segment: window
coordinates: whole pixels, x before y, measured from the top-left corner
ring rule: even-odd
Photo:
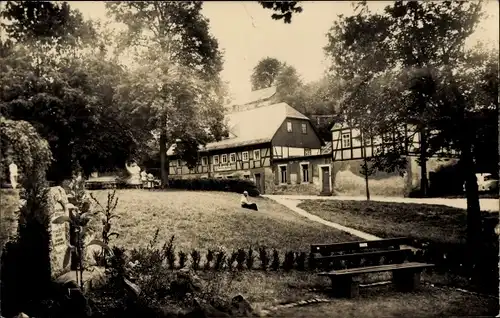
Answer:
[[[208,162],[208,158],[206,157],[202,157],[201,163],[202,161],[202,166],[207,166]]]
[[[303,164],[301,164],[302,178],[302,182],[306,183],[309,182],[309,164],[307,163]]]
[[[231,153],[229,159],[230,157],[230,163],[232,163],[236,162],[236,155],[235,153]]]
[[[244,161],[248,161],[249,159],[249,155],[247,151],[246,151],[242,153],[242,160]]]
[[[213,158],[213,164],[215,165],[219,165],[219,155],[215,155]]]
[[[254,160],[260,160],[260,150],[254,150]]]
[[[345,133],[347,134],[342,134],[342,144],[343,148],[349,148],[351,145],[351,137],[350,133]]]
[[[307,134],[307,125],[306,123],[302,123],[301,128],[302,126],[302,134]]]
[[[292,132],[292,122],[291,121],[287,121],[287,130],[288,132]]]
[[[311,149],[309,148],[304,148],[304,156],[310,156],[311,154]]]
[[[285,165],[283,166],[279,166],[280,174],[280,183],[287,183],[287,166]]]
[[[227,156],[228,155],[225,154],[221,155],[221,162],[222,164],[226,164],[227,162]]]

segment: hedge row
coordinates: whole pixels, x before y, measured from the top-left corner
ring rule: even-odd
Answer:
[[[257,196],[260,194],[255,184],[249,180],[237,179],[222,179],[208,178],[204,179],[198,178],[191,179],[169,179],[169,187],[176,189],[192,190],[211,191],[223,191],[230,192],[243,193],[243,191],[247,191],[250,196]]]

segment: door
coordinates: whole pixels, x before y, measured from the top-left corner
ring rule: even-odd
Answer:
[[[255,180],[255,183],[258,190],[260,194],[261,192],[262,194],[261,185],[261,177],[260,173],[256,173],[254,176]]]
[[[330,187],[330,178],[329,167],[323,167],[321,168],[322,174],[322,189],[321,193],[327,194],[331,192]]]

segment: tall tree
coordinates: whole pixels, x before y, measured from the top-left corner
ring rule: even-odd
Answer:
[[[187,1],[185,2],[115,2],[106,4],[107,9],[116,20],[125,24],[129,28],[124,34],[122,45],[133,50],[138,68],[134,70],[130,80],[122,87],[122,98],[128,98],[128,108],[138,122],[143,122],[144,130],[155,133],[158,137],[160,152],[162,186],[168,186],[168,164],[166,152],[178,139],[191,138],[202,144],[212,136],[203,115],[212,114],[217,109],[222,112],[222,105],[212,106],[221,100],[219,92],[220,84],[219,74],[222,68],[222,55],[219,50],[217,41],[208,31],[208,20],[201,14],[202,2]]]
[[[467,226],[468,240],[471,254],[469,259],[473,261],[481,231],[481,224],[473,148],[477,141],[477,130],[472,118],[482,110],[491,108],[494,103],[474,97],[478,91],[474,77],[467,76],[475,73],[476,67],[467,56],[464,46],[467,39],[474,31],[481,16],[481,2],[408,2],[398,1],[386,7],[385,12],[381,14],[371,14],[365,6],[355,17],[342,18],[335,28],[332,39],[337,38],[337,42],[330,40],[331,47],[339,46],[348,54],[359,54],[373,49],[373,55],[390,57],[394,61],[384,66],[374,62],[370,78],[382,74],[393,74],[391,83],[382,88],[380,95],[385,98],[378,109],[382,115],[372,122],[381,133],[387,127],[398,127],[397,123],[409,123],[417,126],[421,137],[420,160],[424,182],[426,175],[425,164],[426,158],[444,148],[454,149],[460,151],[460,162],[466,181],[466,187],[468,222]],[[369,35],[378,32],[378,26],[370,30],[357,27],[360,20],[364,26],[370,19],[379,18],[382,24],[380,31],[381,37],[376,45],[373,41],[363,41],[365,34]],[[481,97],[498,95],[498,89],[485,84],[491,94],[480,94]],[[342,38],[343,34],[350,34],[349,30],[355,30],[350,37]],[[491,80],[482,80],[481,83],[495,83]],[[353,78],[360,72],[353,70]]]
[[[254,68],[251,77],[252,90],[257,90],[270,87],[276,84],[276,80],[284,64],[277,59],[271,57],[267,57],[260,60]]]

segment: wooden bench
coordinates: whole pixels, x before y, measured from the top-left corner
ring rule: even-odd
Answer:
[[[435,266],[432,264],[413,262],[407,262],[412,252],[410,248],[405,247],[410,241],[406,238],[393,238],[370,241],[361,241],[331,244],[317,244],[311,245],[311,258],[310,260],[315,268],[322,270],[319,275],[331,278],[334,294],[338,297],[347,297],[351,298],[359,296],[359,275],[381,272],[392,272],[392,280],[398,290],[405,291],[411,291],[418,287],[420,283],[420,273],[426,268]]]

